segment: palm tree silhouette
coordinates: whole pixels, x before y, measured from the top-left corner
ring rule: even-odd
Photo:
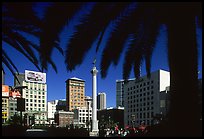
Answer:
[[[128,49],[126,53],[123,69],[123,78],[128,79],[131,69],[134,68],[135,76],[139,78],[139,71],[142,61],[145,60],[147,74],[150,78],[151,64],[151,58],[155,45],[159,29],[160,29],[161,25],[165,25],[167,29],[168,43],[168,53],[170,73],[171,106],[168,117],[169,135],[176,136],[196,136],[201,135],[201,130],[199,121],[198,104],[198,95],[194,92],[197,92],[197,54],[196,31],[196,23],[201,27],[202,22],[201,15],[202,12],[201,3],[197,2],[174,2],[162,3],[138,2],[135,8],[130,6],[129,3],[122,3],[123,7],[117,3],[106,4],[98,3],[94,6],[90,14],[86,16],[85,22],[77,26],[77,32],[73,35],[67,48],[65,61],[68,70],[73,70],[75,66],[81,63],[86,52],[90,49],[91,45],[94,41],[98,41],[96,48],[96,53],[107,28],[110,23],[114,23],[107,42],[103,52],[101,63],[101,76],[106,78],[107,70],[111,63],[117,65],[121,53],[125,47],[124,43],[129,40]]]
[[[5,43],[9,44],[10,46],[14,48],[21,53],[30,61],[40,70],[40,68],[38,64],[38,60],[33,50],[39,51],[39,49],[37,45],[31,41],[27,40],[25,36],[21,34],[23,32],[34,35],[34,36],[38,36],[40,32],[40,20],[37,18],[32,9],[33,5],[33,3],[26,3],[28,2],[20,3],[8,3],[4,2],[2,8],[2,41]],[[18,72],[18,70],[15,65],[9,57],[9,56],[6,52],[3,44],[2,49],[2,63],[10,70],[12,74],[16,77],[14,69]],[[4,71],[3,66],[2,69]]]
[[[145,61],[147,74],[150,78],[151,64],[151,58],[155,45],[158,33],[161,25],[165,25],[167,29],[168,43],[168,53],[170,73],[170,85],[171,104],[168,117],[169,135],[176,136],[196,136],[201,135],[201,130],[199,121],[198,104],[197,85],[197,65],[198,67],[197,58],[196,25],[196,22],[200,28],[202,25],[202,8],[200,2],[127,2],[113,3],[115,2],[103,3],[98,2],[94,3],[87,3],[91,5],[90,12],[82,15],[81,22],[75,26],[75,32],[67,45],[65,56],[65,63],[67,67],[67,70],[74,70],[77,65],[81,64],[86,53],[91,47],[93,42],[97,41],[96,52],[98,52],[99,47],[107,31],[109,35],[103,51],[102,58],[100,66],[101,70],[101,75],[104,79],[107,75],[107,71],[111,63],[117,65],[121,54],[125,47],[128,47],[125,57],[123,68],[123,78],[128,79],[131,70],[133,67],[136,78],[139,78],[139,70],[142,62]],[[85,3],[59,3],[57,2],[48,8],[46,12],[42,27],[42,31],[40,34],[40,54],[41,66],[47,70],[47,64],[48,62],[52,64],[54,69],[56,70],[56,68],[51,61],[51,53],[54,47],[58,48],[59,34],[68,19],[72,18],[74,14],[80,10]],[[128,41],[129,45],[124,45],[126,41]],[[109,26],[113,27],[108,31]]]

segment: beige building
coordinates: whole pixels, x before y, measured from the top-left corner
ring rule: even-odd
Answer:
[[[55,114],[55,121],[59,127],[70,127],[73,123],[74,112],[60,111],[56,111]]]
[[[66,81],[66,110],[68,111],[72,111],[73,109],[80,108],[84,107],[85,103],[84,101],[85,95],[85,81],[81,79],[74,77],[72,78],[71,78],[67,80]]]

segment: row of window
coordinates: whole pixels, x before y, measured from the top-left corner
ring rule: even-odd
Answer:
[[[132,108],[134,109],[129,109],[128,112],[140,112],[144,111],[148,110],[146,111],[153,110],[154,110],[154,107],[146,107],[144,108],[143,108],[138,109],[140,108],[136,109]]]
[[[132,99],[135,98],[133,99],[138,98],[144,96],[146,96],[146,93],[142,93],[144,94],[130,96],[127,97],[128,101],[130,100],[128,99]],[[155,94],[154,93],[154,91],[151,91],[151,95]],[[148,92],[147,95],[150,95],[150,92]],[[152,97],[154,96],[151,96],[151,99],[154,99]],[[147,97],[147,100],[149,100],[149,97]]]
[[[150,84],[149,80],[148,82],[140,83],[142,84],[138,85],[128,88],[128,91],[133,89],[137,88],[148,85]],[[153,84],[154,83],[152,79],[151,84]]]
[[[39,109],[35,108],[30,108],[31,112],[32,111],[34,110],[35,111],[45,111],[45,108],[37,108]],[[29,108],[26,108],[26,112],[27,110],[28,112]]]
[[[82,89],[85,87],[75,86],[71,86],[71,88],[75,88]]]
[[[137,90],[128,92],[128,96],[129,95],[137,93],[143,92],[147,90],[147,91],[150,90],[150,87],[146,87],[148,88],[143,88],[142,90],[142,88]],[[154,89],[154,86],[151,86],[151,89]]]
[[[148,105],[146,106],[153,105],[155,103],[152,101],[150,102],[144,103],[140,103],[140,105],[138,104],[134,105],[136,104],[132,105],[133,104],[128,105],[128,108],[135,108],[135,105],[137,107],[141,106],[139,107],[144,106]]]
[[[38,103],[42,103],[40,102],[45,103],[45,100],[40,101],[42,100],[38,100]],[[30,102],[33,102],[33,99],[31,99],[30,98]],[[35,104],[37,101],[35,98],[34,100]],[[27,103],[29,100],[27,99],[26,100]]]
[[[41,91],[36,91],[38,92],[34,91],[34,95],[35,94],[39,93],[37,94],[41,95]],[[31,90],[29,94],[33,94],[33,90],[32,92]],[[42,95],[45,95],[45,92],[42,92]],[[28,91],[26,91],[26,94],[28,94]]]
[[[146,97],[142,99],[143,98],[138,99],[128,100],[128,104],[135,103],[135,102],[139,103],[137,102],[142,102],[147,100],[148,102],[151,98],[152,101],[154,98],[154,96],[150,96],[152,97],[147,97],[146,99]]]
[[[42,99],[40,98],[45,99],[45,96],[38,96],[38,99]],[[31,98],[34,98],[32,97],[37,98],[37,96],[35,95],[30,95],[30,99]],[[26,96],[27,99],[29,96],[27,95]]]
[[[30,106],[33,106],[37,107],[37,104],[32,105],[34,104],[30,103],[30,105]],[[38,107],[41,107],[41,104],[38,104]],[[45,107],[44,103],[43,105],[42,103],[42,107]],[[27,103],[26,104],[27,107],[29,104]]]

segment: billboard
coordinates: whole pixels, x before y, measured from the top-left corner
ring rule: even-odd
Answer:
[[[21,96],[21,92],[20,94],[19,90],[14,89],[13,91],[10,91],[9,96],[15,98],[20,98]]]
[[[45,83],[46,83],[46,73],[39,72],[33,71],[25,70],[25,80],[29,82]]]
[[[5,85],[2,85],[2,97],[9,97],[9,86]]]

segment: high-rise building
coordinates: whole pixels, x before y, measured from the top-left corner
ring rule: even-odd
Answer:
[[[98,92],[97,99],[97,109],[99,110],[106,109],[106,94],[104,92],[100,92],[99,94]]]
[[[150,78],[147,78],[147,76],[140,77],[139,79],[131,80],[124,84],[124,120],[125,126],[138,126],[142,123],[146,125],[151,125],[156,124],[157,121],[154,120],[154,117],[158,115],[162,114],[161,107],[164,107],[164,101],[159,101],[161,100],[160,96],[161,97],[160,93],[165,91],[166,87],[170,86],[170,73],[166,71],[162,70],[157,70],[159,71],[152,72]],[[162,99],[166,98],[167,97],[162,97]]]
[[[47,90],[46,77],[46,73],[37,72],[33,71],[25,70],[25,73],[16,74],[17,77],[20,82],[20,85],[16,79],[14,79],[14,86],[27,86],[27,88],[23,89],[22,90],[22,97],[25,98],[25,112],[22,113],[25,115],[27,115],[27,118],[33,116],[34,116],[35,120],[35,124],[45,124],[47,121]]]
[[[124,80],[116,80],[116,107],[120,106],[124,107]]]
[[[76,108],[80,108],[84,107],[84,103],[85,89],[85,81],[81,79],[74,77],[73,78],[67,79],[66,82],[66,108],[67,106],[66,110],[71,111]]]

